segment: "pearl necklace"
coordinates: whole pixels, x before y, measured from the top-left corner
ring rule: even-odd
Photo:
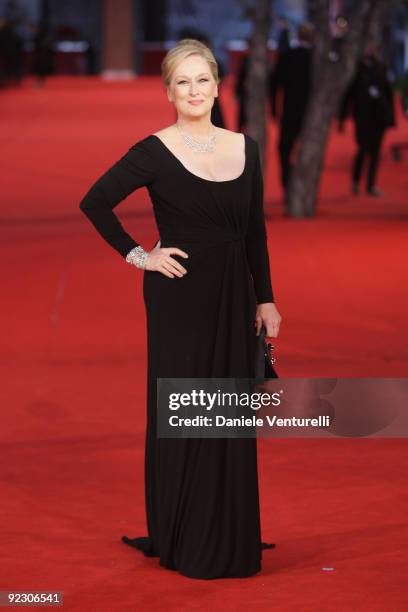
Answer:
[[[184,142],[194,151],[198,153],[205,153],[214,152],[217,136],[215,129],[205,142],[198,140],[193,137],[181,129],[178,123],[176,123],[177,127]]]

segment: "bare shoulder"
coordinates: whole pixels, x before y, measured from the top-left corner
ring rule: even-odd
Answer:
[[[165,142],[171,141],[174,136],[175,130],[174,131],[174,126],[169,126],[167,127],[157,131],[152,134],[153,135],[159,138]]]
[[[235,139],[236,143],[237,142],[243,138],[243,134],[239,132],[237,132],[219,127],[216,127],[216,131],[218,132],[221,137],[228,138],[232,140]]]
[[[233,131],[218,127],[216,129],[219,135],[227,144],[231,145],[244,147],[245,141],[245,137],[243,133]]]

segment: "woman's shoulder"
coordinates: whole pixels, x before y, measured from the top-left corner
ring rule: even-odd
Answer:
[[[247,151],[256,152],[258,145],[256,141],[246,133],[242,133],[229,130],[222,128],[217,128],[218,132],[220,136],[230,141],[231,145],[236,144],[244,144]]]
[[[148,150],[152,149],[151,145],[153,138],[152,139],[153,134],[150,134],[145,136],[134,142],[134,144],[130,147],[131,149],[142,150]]]
[[[147,175],[152,176],[156,175],[159,164],[158,154],[157,150],[152,142],[154,139],[149,135],[141,138],[128,146],[128,150],[124,153],[119,161],[126,166],[139,172],[141,171]]]
[[[165,139],[173,134],[175,130],[174,131],[174,126],[169,126],[164,128],[163,128],[151,134],[151,136],[157,137],[163,139]]]
[[[157,145],[160,141],[165,144],[172,141],[172,133],[173,131],[170,126],[169,128],[165,128],[149,134],[144,137],[136,142],[131,148],[134,149],[147,152],[154,157],[158,155],[160,148],[157,147]]]
[[[127,155],[142,157],[146,159],[150,159],[153,164],[157,158],[158,151],[155,145],[157,140],[153,134],[149,134],[132,143],[128,150]]]
[[[232,143],[238,143],[243,142],[245,138],[245,134],[238,132],[219,127],[216,127],[216,132],[220,138],[221,138],[226,141],[228,141],[228,140]]]
[[[165,140],[161,135],[167,130],[165,129],[144,136],[130,145],[127,151],[123,156],[121,161],[157,176],[157,174],[162,166],[162,158],[163,148],[160,144],[160,141],[165,142]]]
[[[229,130],[222,128],[217,128],[219,134],[224,140],[224,142],[228,144],[228,147],[235,147],[235,151],[237,147],[242,147],[242,149],[245,153],[247,159],[253,159],[257,157],[258,151],[258,145],[256,141],[246,133],[242,133]]]

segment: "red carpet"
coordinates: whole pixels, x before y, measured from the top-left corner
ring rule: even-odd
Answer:
[[[144,535],[143,461],[145,414],[145,321],[140,272],[126,264],[96,233],[77,206],[92,182],[137,140],[173,121],[173,115],[157,78],[140,78],[131,83],[111,84],[85,78],[57,78],[38,91],[28,80],[20,89],[1,92],[3,320],[2,365],[2,561],[0,590],[64,591],[66,610],[189,610],[231,610],[270,609],[295,611],[405,610],[408,603],[406,580],[408,535],[406,477],[408,465],[405,439],[260,440],[259,451],[263,540],[277,542],[277,549],[264,551],[263,572],[252,579],[196,581],[158,567],[158,559],[148,559],[120,542],[121,534]],[[383,199],[349,197],[348,170],[353,147],[351,125],[345,134],[332,133],[316,219],[283,219],[276,161],[276,128],[271,124],[266,182],[268,225],[273,281],[283,322],[277,346],[279,376],[406,377],[407,335],[406,314],[408,290],[406,257],[408,158],[397,164],[390,159],[389,143],[408,140],[408,123],[401,116],[398,129],[388,132],[378,184],[387,192]],[[156,239],[156,229],[145,191],[135,193],[116,209],[129,232],[149,248]],[[232,129],[234,109],[228,83],[222,94]]]

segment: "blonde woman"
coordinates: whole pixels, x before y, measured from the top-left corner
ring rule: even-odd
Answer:
[[[90,189],[79,206],[104,239],[128,262],[144,272],[143,287],[147,318],[148,348],[147,397],[147,428],[145,458],[147,537],[121,538],[148,556],[157,556],[161,566],[175,570],[188,577],[204,579],[251,576],[261,570],[261,549],[269,546],[261,543],[256,438],[194,438],[174,439],[158,438],[156,428],[156,378],[253,377],[256,340],[262,325],[270,338],[278,335],[281,318],[275,305],[271,284],[263,207],[263,184],[257,144],[249,136],[215,127],[210,120],[211,109],[218,92],[217,64],[209,48],[195,39],[184,39],[168,52],[162,64],[162,76],[169,102],[174,105],[177,115],[175,123],[135,143]],[[125,231],[112,209],[129,194],[144,186],[148,188],[161,240],[148,252]]]

